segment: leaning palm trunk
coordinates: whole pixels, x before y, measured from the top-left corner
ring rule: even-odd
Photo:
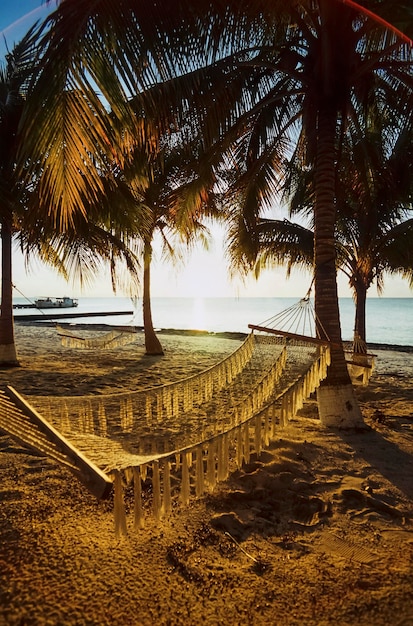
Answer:
[[[364,284],[358,284],[355,289],[355,320],[354,333],[364,342],[366,342],[366,311],[367,289]]]
[[[143,318],[146,355],[163,355],[164,353],[160,342],[154,330],[152,318],[150,292],[150,268],[152,256],[152,247],[150,243],[145,242],[144,247],[144,266],[143,289]]]
[[[318,124],[318,136],[317,159],[315,174],[316,199],[314,240],[315,268],[315,305],[318,327],[318,335],[331,341],[331,361],[326,378],[320,387],[317,394],[319,417],[323,425],[344,428],[350,428],[363,425],[363,420],[349,375],[342,344],[336,273],[334,232],[335,218],[335,161],[334,154],[336,115],[333,107],[329,109],[328,105],[320,110]]]
[[[355,308],[355,321],[354,330],[353,347],[351,359],[353,363],[365,368],[371,369],[372,364],[371,355],[367,354],[366,333],[366,311],[367,291],[368,289],[362,281],[358,281],[354,290]]]
[[[2,255],[1,260],[2,265],[1,290],[0,336],[0,366],[19,366],[14,337],[13,306],[12,301],[12,239],[11,218],[5,217],[2,222],[1,227]]]

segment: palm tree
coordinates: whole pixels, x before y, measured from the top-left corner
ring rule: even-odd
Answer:
[[[199,145],[192,139],[183,145],[178,133],[173,133],[172,137],[164,139],[159,147],[153,146],[153,156],[139,148],[135,149],[130,157],[130,162],[122,172],[136,198],[136,202],[146,211],[147,223],[145,228],[140,227],[137,235],[143,240],[143,318],[146,355],[163,355],[163,349],[154,329],[152,318],[150,278],[154,235],[159,232],[163,245],[163,251],[172,261],[177,257],[176,249],[182,242],[188,247],[197,239],[201,238],[206,246],[208,232],[202,221],[208,217],[219,216],[219,182],[218,175],[203,156]],[[172,240],[178,240],[177,246]]]
[[[319,413],[323,423],[345,426],[361,424],[362,420],[349,379],[342,347],[335,269],[336,178],[341,146],[348,133],[361,138],[363,129],[358,126],[362,110],[376,97],[383,115],[394,107],[404,108],[404,100],[412,97],[408,66],[411,61],[411,49],[397,48],[397,43],[389,33],[378,33],[374,26],[362,18],[357,24],[354,13],[330,2],[320,1],[298,11],[283,43],[277,50],[272,42],[251,60],[249,99],[254,86],[262,101],[253,101],[247,114],[240,115],[244,134],[238,141],[239,153],[245,159],[238,190],[244,193],[243,228],[256,234],[261,205],[265,208],[266,194],[272,182],[270,178],[279,162],[280,137],[288,137],[286,132],[300,119],[299,136],[293,150],[294,157],[302,168],[311,168],[313,173],[314,209],[314,258],[316,314],[319,334],[331,341],[332,361],[328,376],[318,392]],[[400,99],[396,102],[393,93],[394,80],[401,86]]]
[[[354,335],[361,340],[361,345],[367,344],[366,321],[366,312],[367,292],[375,282],[379,294],[383,291],[386,274],[394,275],[399,274],[408,280],[413,289],[413,218],[403,219],[395,215],[366,210],[363,206],[358,206],[357,214],[343,219],[338,205],[338,217],[336,240],[338,269],[346,275],[353,294],[355,305]],[[262,269],[266,267],[287,265],[287,278],[293,267],[300,267],[312,273],[313,267],[314,233],[312,229],[288,220],[262,219],[257,225],[258,250],[251,254],[251,248],[239,242],[239,229],[230,246],[230,254],[233,266],[237,269],[246,272],[253,271],[258,278]]]
[[[355,300],[355,334],[366,342],[366,301],[368,289],[375,283],[380,294],[383,288],[385,274],[400,274],[412,283],[413,261],[413,239],[412,200],[413,194],[411,165],[412,137],[412,121],[410,111],[406,118],[389,119],[381,116],[373,104],[365,118],[363,135],[354,145],[349,137],[342,145],[337,169],[336,186],[337,219],[336,228],[337,267],[347,276]],[[258,268],[270,261],[281,263],[284,255],[290,264],[310,265],[313,230],[287,221],[263,220],[257,226],[260,250]],[[290,163],[284,191],[284,199],[289,200],[290,217],[302,213],[310,221],[313,214],[314,192],[314,172],[310,170],[303,171],[298,163]]]
[[[397,120],[389,124],[389,119],[370,119],[364,133],[364,138],[353,146],[351,150],[345,149],[337,183],[337,254],[339,267],[345,274],[353,291],[355,304],[355,334],[366,342],[366,301],[368,288],[375,282],[379,295],[382,291],[385,274],[400,274],[413,285],[413,213],[412,202],[413,196],[412,173],[412,120],[410,114],[406,121]]]
[[[332,346],[332,364],[318,395],[320,418],[324,424],[351,426],[363,422],[347,372],[342,345],[337,293],[334,231],[335,227],[335,183],[337,158],[341,138],[354,126],[365,103],[378,96],[382,107],[400,107],[411,90],[410,77],[411,51],[407,44],[400,44],[396,34],[338,0],[304,0],[299,3],[257,0],[253,2],[199,2],[189,5],[181,0],[170,0],[147,6],[131,0],[120,3],[74,3],[64,0],[50,20],[51,27],[44,37],[41,55],[42,67],[35,85],[44,109],[29,110],[25,147],[49,177],[49,166],[61,170],[65,161],[73,162],[73,176],[69,185],[62,178],[43,178],[45,189],[54,195],[63,217],[68,220],[82,198],[96,194],[96,167],[87,168],[89,147],[98,141],[101,149],[116,152],[120,138],[102,119],[95,91],[97,85],[123,128],[128,127],[130,136],[139,137],[139,130],[127,99],[140,93],[148,111],[154,112],[153,102],[145,97],[145,89],[160,81],[165,87],[164,107],[160,106],[160,129],[165,131],[172,101],[176,103],[178,123],[190,106],[196,110],[207,143],[216,142],[222,151],[232,143],[239,158],[239,182],[237,192],[244,191],[246,222],[253,225],[270,196],[286,155],[299,150],[304,166],[314,166],[315,297],[320,336],[326,333]],[[73,141],[62,144],[65,122],[72,111],[62,109],[63,93],[76,87],[86,95],[72,119],[75,127],[71,129],[76,141],[85,146],[81,159],[70,160]],[[368,8],[394,3],[369,0],[363,3]],[[53,149],[57,136],[59,149]],[[55,124],[46,123],[50,115]]]
[[[167,233],[174,231],[190,245],[195,235],[205,231],[200,221],[201,215],[208,216],[215,208],[215,193],[211,190],[215,183],[215,175],[210,167],[201,167],[201,152],[194,153],[194,141],[189,148],[177,150],[178,132],[170,140],[171,147],[167,148],[167,139],[163,139],[163,148],[159,148],[148,124],[143,121],[141,129],[146,133],[143,147],[135,148],[132,156],[128,152],[129,145],[126,140],[121,147],[126,150],[122,156],[123,168],[101,155],[99,173],[100,177],[93,196],[83,198],[81,207],[66,220],[59,211],[51,220],[47,220],[39,199],[39,181],[28,190],[23,189],[24,213],[14,216],[14,228],[19,234],[20,244],[29,259],[34,253],[60,271],[67,280],[69,274],[77,277],[80,283],[90,282],[102,260],[109,261],[112,272],[112,284],[115,291],[117,284],[115,260],[124,259],[133,281],[137,282],[137,258],[132,250],[139,240],[143,240],[143,310],[146,354],[163,354],[162,347],[153,329],[150,294],[150,267],[152,255],[152,239],[157,230],[161,233],[165,250],[173,257],[174,251]],[[67,104],[83,101],[79,91],[69,91],[64,97]],[[11,278],[10,272],[10,291],[9,316],[12,321]],[[11,261],[11,230],[9,256]],[[4,244],[3,251],[9,250]],[[152,154],[148,155],[148,145]]]
[[[36,39],[35,34],[35,28],[32,28],[19,44],[7,56],[6,63],[0,70],[0,200],[1,244],[2,248],[1,261],[1,302],[0,325],[0,361],[2,365],[19,366],[14,338],[13,312],[12,297],[13,290],[12,281],[12,255],[13,215],[18,205],[21,194],[21,187],[19,179],[16,175],[16,163],[19,135],[19,125],[23,110],[28,81],[33,70],[34,47]]]
[[[6,63],[0,74],[0,157],[1,241],[2,245],[1,270],[0,357],[1,366],[19,366],[14,336],[12,264],[13,242],[19,240],[21,251],[25,253],[28,264],[34,255],[53,267],[66,279],[77,278],[80,284],[91,281],[102,261],[110,264],[114,289],[117,283],[120,263],[125,263],[131,280],[137,280],[139,263],[133,250],[137,223],[143,228],[145,218],[136,206],[131,213],[131,195],[128,188],[116,181],[116,213],[112,208],[115,183],[112,177],[100,180],[103,193],[90,207],[84,202],[82,211],[73,216],[71,221],[64,230],[56,222],[56,216],[40,211],[38,179],[25,180],[23,171],[18,169],[17,156],[21,139],[19,127],[29,96],[28,84],[35,67],[36,26],[32,28],[7,57]]]

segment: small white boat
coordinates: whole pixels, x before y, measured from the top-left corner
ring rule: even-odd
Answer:
[[[42,298],[35,300],[35,306],[39,309],[62,308],[72,308],[78,306],[78,300],[69,297],[55,298],[51,298]]]

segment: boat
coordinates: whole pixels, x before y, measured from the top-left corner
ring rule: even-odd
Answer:
[[[63,308],[72,308],[78,306],[78,300],[73,298],[67,297],[66,296],[61,298],[39,298],[34,301],[36,308],[40,309]]]

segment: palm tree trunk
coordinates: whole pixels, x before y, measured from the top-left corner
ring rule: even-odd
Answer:
[[[355,367],[351,366],[354,371],[354,376],[363,379],[365,371],[360,374],[359,365],[363,368],[371,368],[371,363],[369,355],[367,354],[366,337],[366,310],[367,288],[362,281],[357,281],[354,289],[355,297],[355,320],[354,333],[353,350],[351,359]]]
[[[16,350],[14,335],[13,306],[12,299],[12,231],[11,225],[12,221],[10,216],[3,219],[1,226],[1,236],[2,250],[1,267],[2,271],[1,284],[1,299],[0,322],[0,365],[10,367],[19,366]]]
[[[354,331],[358,336],[365,344],[366,341],[366,310],[367,290],[363,285],[357,284],[355,291],[355,324]]]
[[[315,172],[315,185],[316,195],[314,241],[315,285],[315,305],[318,335],[331,341],[331,361],[326,378],[320,387],[317,395],[319,415],[322,425],[345,428],[361,426],[363,421],[348,371],[342,344],[336,273],[334,229],[335,225],[335,149],[336,115],[334,107],[329,108],[328,101],[326,107],[321,107],[318,123],[318,137],[317,160]]]
[[[152,318],[150,291],[150,269],[152,257],[152,247],[150,242],[145,241],[144,246],[144,265],[143,288],[143,319],[145,342],[146,355],[163,355],[164,353],[160,342],[154,330]]]

